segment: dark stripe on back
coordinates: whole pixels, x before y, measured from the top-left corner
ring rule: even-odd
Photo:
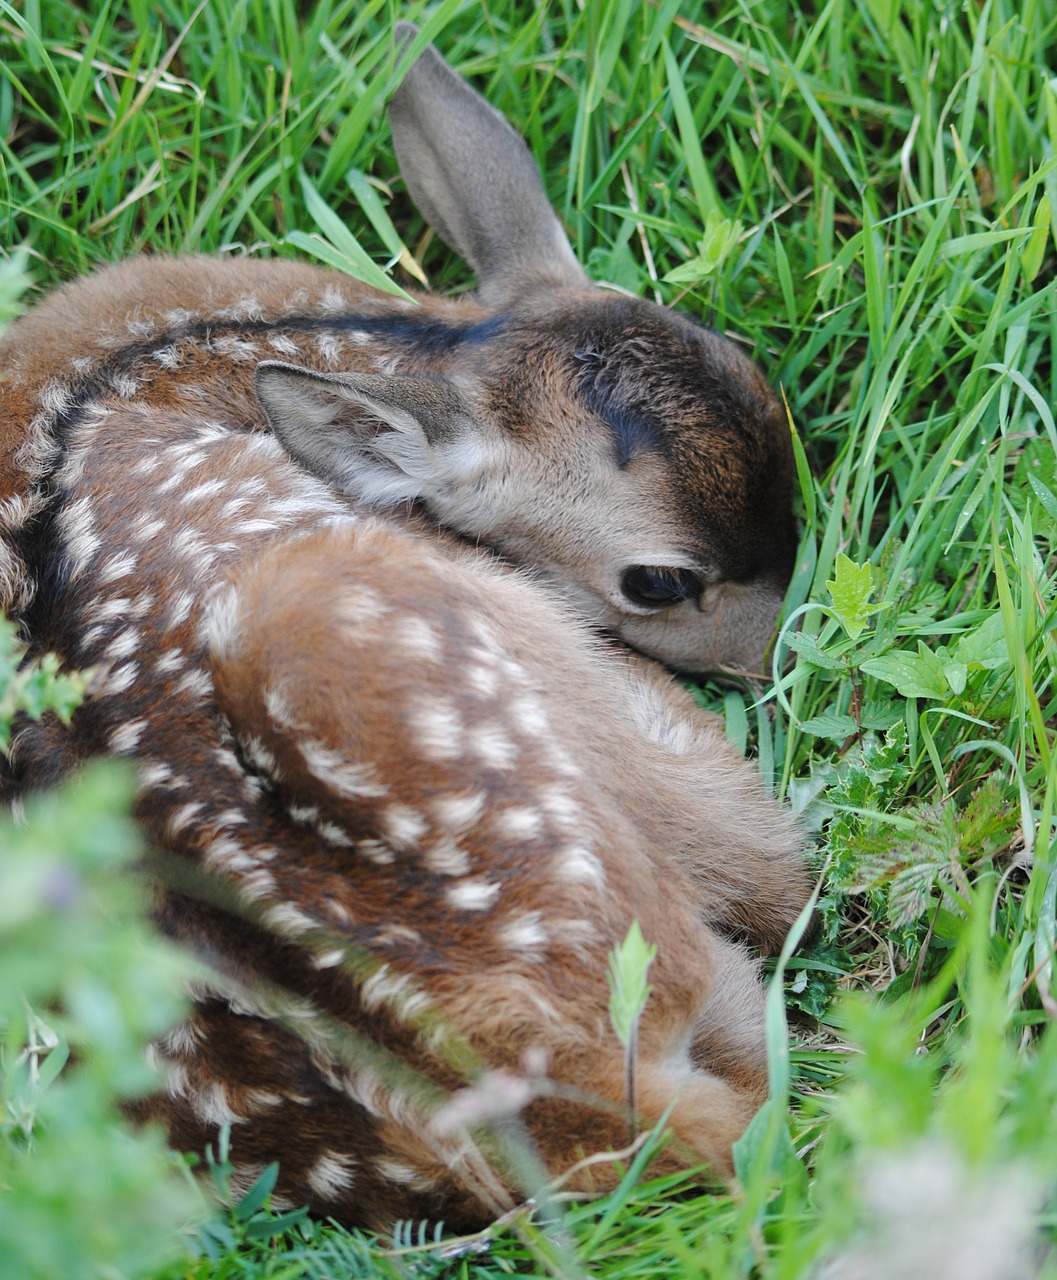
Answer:
[[[55,476],[65,460],[68,437],[81,419],[86,406],[114,396],[114,380],[152,358],[154,352],[175,343],[197,340],[204,343],[227,336],[248,337],[285,332],[360,331],[405,346],[409,354],[436,355],[450,352],[465,344],[483,345],[505,330],[506,317],[494,316],[473,324],[455,325],[435,319],[407,314],[369,315],[353,313],[328,316],[290,316],[267,321],[242,320],[189,322],[120,348],[86,376],[66,383],[70,400],[52,416],[48,432],[57,448],[47,468],[32,489],[43,498],[43,509],[11,538],[13,550],[26,566],[34,583],[33,597],[21,620],[23,634],[34,653],[69,647],[69,638],[59,637],[49,610],[62,595],[68,583],[69,565],[56,530],[57,518],[67,494],[56,485]],[[152,363],[153,372],[161,371]]]

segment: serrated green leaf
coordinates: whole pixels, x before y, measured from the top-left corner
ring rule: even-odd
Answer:
[[[873,588],[872,569],[869,563],[859,565],[842,553],[838,553],[835,562],[835,578],[825,583],[831,595],[834,610],[850,638],[856,640],[865,628],[867,619],[874,610],[872,603]]]
[[[803,632],[794,632],[787,636],[787,643],[789,647],[800,655],[812,665],[828,670],[842,670],[845,665],[841,660],[832,656],[823,650],[815,637]]]
[[[858,727],[854,718],[849,715],[827,713],[802,722],[800,728],[802,732],[823,738],[838,741],[843,741],[856,733]]]
[[[938,700],[946,699],[950,691],[942,659],[927,648],[923,642],[919,641],[917,654],[913,654],[900,650],[894,650],[875,659],[869,659],[861,664],[860,668],[864,673],[893,685],[903,697],[923,697]]]

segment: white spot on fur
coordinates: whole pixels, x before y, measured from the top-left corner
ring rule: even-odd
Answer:
[[[241,645],[241,629],[242,623],[241,604],[235,587],[229,587],[214,598],[209,607],[200,629],[201,637],[217,661],[230,662],[234,659]]]
[[[548,934],[542,922],[542,913],[538,911],[531,911],[513,917],[500,924],[496,931],[500,943],[514,950],[530,950],[544,946],[548,940]]]
[[[282,902],[269,907],[264,911],[264,918],[277,932],[289,937],[296,937],[310,930],[318,928],[318,922],[290,902]]]
[[[495,817],[494,824],[497,835],[515,841],[530,840],[541,834],[545,825],[543,814],[538,810],[523,806],[516,806],[502,811]]]
[[[362,1004],[366,1010],[372,1011],[384,1005],[391,1009],[399,1016],[405,1019],[412,1019],[421,1015],[430,1008],[430,1002],[426,994],[418,989],[410,977],[392,971],[387,963],[383,964],[362,983],[360,990]]]
[[[111,662],[115,663],[124,658],[129,657],[138,650],[142,641],[140,633],[134,628],[129,628],[120,632],[113,638],[104,651],[105,657]]]
[[[213,1082],[196,1092],[190,1092],[188,1096],[193,1112],[205,1124],[219,1127],[225,1124],[235,1125],[245,1123],[245,1118],[232,1109],[223,1086],[217,1082]]]
[[[516,761],[518,753],[517,746],[509,737],[501,726],[488,722],[474,726],[467,734],[470,749],[483,763],[494,769],[505,770],[512,768]]]
[[[395,855],[392,849],[382,841],[366,839],[357,842],[356,847],[357,854],[363,857],[373,864],[381,866],[390,865],[395,861]]]
[[[381,946],[396,946],[410,948],[420,945],[422,941],[422,935],[412,927],[395,923],[381,926],[374,935],[373,944]]]
[[[111,598],[99,601],[89,610],[88,616],[95,620],[100,622],[117,619],[130,612],[132,603],[131,599],[127,597],[111,597]]]
[[[341,345],[334,333],[327,331],[320,331],[315,338],[315,345],[318,352],[328,363],[333,364],[338,361],[341,351]]]
[[[318,954],[312,957],[312,962],[315,968],[323,970],[340,966],[346,958],[346,951],[342,948],[336,948]]]
[[[285,334],[279,333],[272,333],[268,339],[269,345],[275,350],[281,354],[291,356],[295,356],[299,354],[299,349],[296,343],[289,337]]]
[[[382,815],[381,824],[385,836],[396,848],[405,850],[415,848],[428,830],[428,823],[421,813],[407,805],[395,804],[388,807]]]
[[[237,361],[245,361],[255,358],[259,352],[259,346],[255,343],[230,334],[212,339],[206,346],[219,355],[226,356]]]
[[[520,730],[529,736],[544,736],[550,732],[550,724],[543,706],[536,698],[522,694],[510,703],[509,712]]]
[[[323,314],[331,315],[340,313],[348,309],[348,304],[343,294],[333,285],[327,285],[319,299],[318,308]]]
[[[133,686],[139,674],[139,664],[133,661],[129,661],[118,667],[107,675],[104,686],[105,693],[109,696],[114,696],[125,692]]]
[[[281,778],[278,763],[275,757],[259,738],[253,735],[240,736],[240,741],[245,757],[256,770],[276,780]]]
[[[152,357],[161,367],[171,370],[177,368],[181,362],[181,358],[178,349],[174,343],[158,349],[152,353]]]
[[[171,835],[178,835],[186,828],[203,809],[204,805],[200,802],[190,802],[177,809],[169,819],[168,828]]]
[[[172,600],[168,615],[168,624],[170,628],[178,627],[189,618],[196,602],[196,598],[192,593],[184,591],[178,594]]]
[[[493,697],[499,688],[499,675],[497,670],[494,666],[477,663],[467,667],[465,672],[466,678],[472,689],[487,698]]]
[[[181,669],[186,663],[186,655],[182,649],[173,647],[167,650],[158,659],[155,664],[155,671],[160,675],[172,674]]]
[[[573,833],[577,831],[582,817],[580,807],[575,800],[562,789],[553,787],[542,790],[539,797],[543,810],[566,832]]]
[[[109,743],[111,750],[118,755],[130,754],[136,750],[143,732],[148,725],[148,721],[143,719],[127,722],[116,729],[110,734]]]
[[[435,662],[441,661],[444,655],[443,647],[437,632],[426,619],[416,615],[411,615],[397,621],[393,626],[392,637],[394,646],[404,649],[412,656],[420,660]]]
[[[60,414],[68,408],[72,399],[72,394],[69,388],[61,383],[52,381],[43,388],[40,397],[39,402],[43,410],[51,414]]]
[[[459,845],[455,838],[449,835],[434,841],[424,852],[424,860],[427,868],[435,874],[456,877],[466,875],[472,868],[467,854]]]
[[[416,1191],[426,1191],[435,1189],[438,1185],[436,1180],[401,1162],[386,1156],[378,1156],[373,1162],[375,1168],[380,1175],[389,1181]]]
[[[224,489],[228,482],[226,477],[214,477],[184,492],[180,498],[181,505],[189,505],[209,497],[213,497]]]
[[[500,893],[500,883],[481,880],[466,880],[448,889],[446,895],[449,904],[456,909],[470,911],[487,911],[494,905]]]
[[[174,1028],[158,1043],[165,1054],[172,1057],[181,1057],[192,1056],[199,1048],[204,1038],[202,1031],[192,1019],[180,1024]]]
[[[600,888],[606,885],[606,877],[603,865],[597,856],[589,849],[582,845],[572,845],[561,849],[555,858],[556,870],[559,877],[569,883],[592,884]]]
[[[445,796],[432,802],[432,812],[439,827],[456,832],[465,830],[474,824],[484,811],[488,800],[487,792],[476,791]]]
[[[296,724],[291,705],[286,699],[284,691],[278,687],[273,686],[265,690],[264,695],[265,706],[267,713],[273,721],[283,728],[295,728]]]
[[[311,738],[305,738],[297,744],[307,769],[322,783],[342,796],[349,798],[378,798],[386,795],[388,789],[379,780],[374,766],[368,763],[352,763],[338,752]]]
[[[113,582],[132,573],[137,566],[137,556],[130,551],[124,551],[116,555],[109,557],[99,571],[98,580],[102,585]]]
[[[61,524],[66,537],[66,545],[72,568],[71,577],[76,578],[84,569],[99,548],[101,539],[95,531],[95,514],[91,498],[86,496],[76,500],[67,506],[61,517]]]
[[[211,696],[213,692],[212,680],[206,671],[199,669],[192,669],[184,674],[177,683],[175,687],[176,692],[185,694],[196,700],[202,700]]]
[[[410,708],[408,716],[420,750],[427,759],[439,762],[457,759],[463,752],[463,725],[455,706],[447,700],[433,697],[424,697],[418,704]]]
[[[309,1186],[323,1200],[335,1200],[354,1184],[353,1162],[350,1156],[329,1151],[320,1157],[306,1175]]]
[[[162,786],[169,782],[173,775],[172,770],[166,763],[155,762],[142,765],[139,770],[139,785],[145,789]]]
[[[274,895],[276,888],[274,877],[264,868],[257,867],[253,870],[242,874],[239,879],[239,890],[242,897],[248,901],[256,901],[262,898]]]

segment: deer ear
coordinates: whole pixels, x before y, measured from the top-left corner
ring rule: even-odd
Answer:
[[[403,177],[418,208],[443,239],[475,269],[482,301],[497,308],[514,301],[526,292],[543,287],[584,287],[588,283],[545,193],[540,174],[526,144],[509,123],[452,70],[431,45],[427,47],[409,69],[388,107],[393,139]],[[402,22],[395,25],[399,52],[406,50],[418,34],[414,25]]]
[[[432,496],[474,465],[477,430],[470,404],[462,392],[447,380],[431,377],[407,377],[378,374],[323,374],[284,362],[259,363],[255,375],[255,391],[275,436],[292,457],[323,481],[371,505],[385,506]]]

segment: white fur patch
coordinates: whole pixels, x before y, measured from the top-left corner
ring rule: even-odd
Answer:
[[[444,836],[430,844],[424,851],[424,862],[428,869],[436,874],[454,877],[465,876],[471,869],[469,857],[452,836]]]
[[[114,753],[120,755],[130,754],[136,750],[143,732],[147,727],[148,721],[143,719],[127,722],[116,729],[109,736],[109,746]]]
[[[487,911],[495,904],[499,896],[501,887],[497,882],[479,880],[465,880],[449,888],[446,893],[447,900],[452,907],[458,910],[473,911]]]
[[[499,812],[494,819],[495,830],[500,837],[516,841],[530,840],[540,835],[546,826],[544,816],[539,810],[523,806],[515,806]]]
[[[549,936],[543,924],[542,912],[532,911],[517,915],[505,921],[497,927],[496,934],[500,943],[514,950],[525,951],[540,948],[548,942]]]
[[[436,823],[440,828],[455,832],[461,832],[472,826],[481,816],[488,802],[488,794],[482,790],[448,795],[434,801],[431,807]]]
[[[395,804],[388,807],[384,812],[381,819],[381,825],[386,838],[398,849],[407,850],[415,848],[429,829],[428,823],[421,813],[407,805]]]
[[[349,1155],[328,1151],[319,1158],[306,1175],[307,1181],[312,1190],[323,1200],[334,1200],[354,1185],[354,1162]]]

